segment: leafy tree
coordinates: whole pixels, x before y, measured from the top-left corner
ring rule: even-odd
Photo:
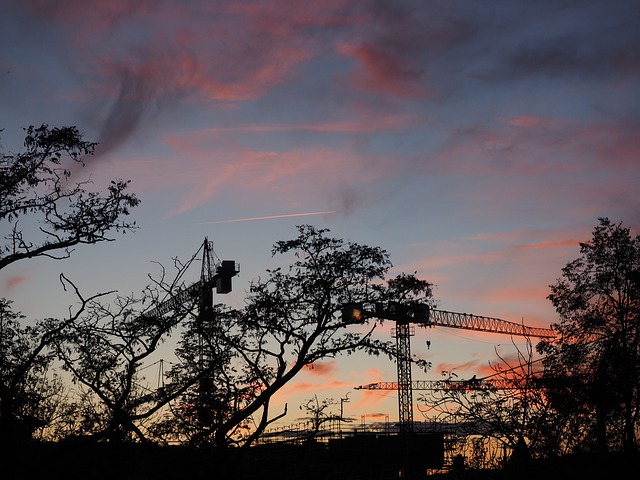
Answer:
[[[93,154],[96,143],[85,141],[76,127],[51,128],[43,126],[27,128],[23,151],[16,154],[0,153],[0,220],[3,236],[0,246],[0,270],[18,261],[42,256],[57,259],[67,258],[77,244],[91,244],[113,240],[109,235],[112,231],[124,233],[136,229],[135,222],[126,222],[121,219],[140,203],[135,195],[126,193],[129,181],[116,180],[111,182],[105,195],[89,190],[90,180],[76,182],[71,171],[84,164],[84,157]],[[59,377],[49,374],[52,361],[50,346],[58,334],[75,319],[75,314],[59,322],[39,321],[30,326],[24,326],[25,320],[21,314],[11,312],[10,300],[2,299],[0,306],[2,318],[2,356],[0,396],[0,435],[3,441],[11,442],[16,437],[31,437],[36,426],[46,421],[47,412],[53,410],[51,392],[60,388]]]
[[[600,218],[591,240],[580,244],[580,257],[568,263],[562,270],[562,277],[552,286],[549,297],[560,317],[560,322],[554,326],[558,333],[558,341],[540,343],[538,350],[546,355],[545,368],[553,407],[564,419],[570,433],[562,440],[577,449],[596,449],[602,453],[610,449],[637,452],[637,436],[640,408],[640,236],[632,237],[629,228],[613,223],[607,218]]]
[[[221,304],[185,320],[180,340],[175,351],[178,362],[173,365],[166,375],[170,390],[182,390],[176,403],[170,403],[171,411],[159,422],[152,429],[157,438],[167,441],[185,443],[198,447],[205,447],[211,445],[213,432],[228,418],[235,409],[253,395],[256,383],[245,376],[242,382],[234,360],[238,357],[221,339],[227,329],[232,328],[239,313],[235,310]],[[240,437],[251,428],[250,420],[237,423],[230,435],[232,437]]]
[[[228,445],[230,439],[227,434],[240,422],[252,417],[256,428],[242,443],[249,445],[270,423],[269,404],[274,395],[304,368],[319,360],[353,353],[359,350],[375,355],[385,353],[396,359],[395,345],[377,340],[371,336],[377,324],[367,322],[360,328],[347,328],[340,315],[343,304],[355,302],[372,302],[386,300],[391,294],[397,299],[406,293],[401,287],[409,282],[398,282],[391,286],[380,284],[391,265],[386,252],[379,248],[356,244],[327,236],[328,230],[303,225],[298,227],[299,235],[294,240],[276,242],[272,254],[293,254],[295,259],[286,272],[279,268],[269,271],[266,280],[259,279],[251,284],[245,310],[238,319],[237,329],[224,336],[223,342],[239,355],[243,377],[258,384],[254,395],[238,407],[217,430],[214,437],[218,446]],[[409,293],[431,294],[430,284],[423,282],[420,288]]]
[[[62,380],[56,371],[54,364],[56,357],[52,347],[64,329],[75,322],[82,307],[76,313],[70,312],[69,317],[64,320],[45,319],[37,321],[32,325],[23,325],[24,316],[11,310],[11,300],[0,299],[0,441],[7,445],[24,442],[35,437],[35,433],[39,431],[41,437],[50,438],[53,430],[60,429],[60,424],[73,423],[70,419],[74,414],[70,404],[66,404],[64,397],[65,388]],[[63,285],[68,282],[64,275],[60,275]]]
[[[294,261],[285,272],[281,267],[268,271],[267,278],[252,281],[244,309],[231,309],[223,305],[203,309],[197,294],[180,280],[189,263],[177,263],[179,270],[175,280],[166,281],[165,274],[139,298],[119,298],[115,305],[87,304],[83,317],[67,327],[59,345],[59,354],[75,381],[83,385],[99,408],[98,423],[89,423],[89,433],[113,440],[159,438],[202,446],[215,446],[219,452],[229,446],[248,447],[275,421],[286,414],[286,410],[271,413],[271,399],[305,367],[319,360],[361,351],[396,358],[396,345],[374,339],[375,322],[363,319],[360,325],[345,324],[341,314],[343,305],[351,302],[401,301],[424,301],[431,296],[431,284],[404,274],[384,283],[384,276],[392,264],[383,250],[328,237],[327,231],[300,225],[297,239],[277,242],[272,254],[294,254]],[[169,339],[173,331],[181,334],[174,353],[177,360],[168,371],[162,397],[151,397],[140,390],[142,366],[162,342]],[[145,430],[142,423],[161,411],[165,414],[163,419]],[[163,298],[174,299],[171,310],[157,308],[166,302]],[[93,413],[97,410],[85,407],[84,411]]]
[[[46,422],[46,412],[42,399],[47,397],[54,385],[42,381],[52,361],[51,355],[43,351],[43,345],[38,330],[31,327],[23,327],[20,322],[25,317],[11,310],[11,301],[0,298],[0,438],[4,441],[8,440],[15,441],[31,438],[35,430]]]
[[[124,222],[121,217],[129,215],[131,209],[139,204],[139,198],[126,192],[129,182],[121,180],[111,181],[106,195],[87,190],[91,183],[88,179],[76,183],[72,178],[72,169],[84,164],[84,157],[93,154],[96,143],[85,141],[76,127],[50,128],[47,124],[39,127],[28,126],[24,143],[25,152],[0,155],[0,221],[8,227],[9,233],[3,237],[5,243],[0,246],[0,269],[22,259],[44,256],[55,258],[65,258],[69,256],[73,246],[80,244],[91,244],[113,240],[108,234],[113,231],[125,233],[136,228],[135,222]],[[40,224],[37,231],[22,231],[21,220],[25,217]]]
[[[292,240],[276,242],[272,255],[294,255],[288,268],[279,267],[268,271],[266,278],[258,278],[251,283],[243,310],[219,309],[214,312],[212,328],[204,329],[195,325],[184,332],[177,351],[182,363],[167,374],[175,384],[185,384],[185,379],[193,379],[196,373],[188,366],[209,365],[205,370],[211,377],[210,399],[217,401],[210,422],[193,426],[192,431],[201,430],[198,438],[206,439],[220,451],[229,446],[248,447],[276,420],[286,414],[286,410],[271,412],[271,402],[274,396],[306,367],[320,360],[361,351],[374,355],[385,354],[391,359],[396,357],[396,345],[374,339],[373,333],[377,325],[373,320],[363,319],[361,324],[345,324],[341,314],[343,304],[355,302],[371,302],[402,299],[423,301],[431,295],[431,285],[406,274],[384,283],[384,277],[391,265],[386,252],[382,249],[348,242],[327,235],[328,230],[305,225],[298,227],[298,237]],[[186,412],[198,403],[201,392],[195,384],[180,400],[174,412]],[[219,363],[197,363],[204,344],[206,355],[219,359]],[[179,423],[185,425],[190,419],[183,413]]]

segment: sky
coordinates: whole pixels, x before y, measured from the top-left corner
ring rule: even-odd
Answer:
[[[218,258],[240,263],[232,294],[216,296],[216,301],[240,308],[250,281],[278,262],[270,256],[275,241],[296,238],[298,224],[329,228],[331,236],[386,249],[394,266],[389,274],[412,273],[437,285],[433,294],[441,310],[495,317],[544,328],[559,320],[547,296],[565,264],[579,256],[579,242],[589,240],[600,216],[623,224],[637,234],[640,226],[640,86],[640,4],[635,0],[562,1],[276,0],[249,1],[163,0],[0,0],[0,145],[3,152],[19,152],[28,125],[77,126],[87,139],[100,144],[83,171],[100,188],[113,178],[126,179],[142,203],[130,216],[141,228],[108,244],[79,248],[64,263],[40,258],[12,265],[0,274],[0,296],[14,299],[14,308],[31,318],[65,315],[75,299],[57,281],[61,272],[78,282],[85,294],[114,290],[124,295],[141,291],[160,263],[169,266],[173,257],[189,258],[208,237]],[[344,413],[357,423],[398,418],[396,391],[354,390],[354,386],[397,379],[393,361],[357,356],[324,361],[307,370],[277,398],[274,412],[286,402],[290,412],[282,422],[297,423],[302,402],[311,397],[348,399]],[[523,340],[502,335],[436,327],[416,330],[411,353],[434,364],[430,372],[413,372],[414,380],[439,379],[442,371],[454,371],[462,378],[484,375],[499,355],[512,356]],[[387,323],[377,334],[390,340]]]

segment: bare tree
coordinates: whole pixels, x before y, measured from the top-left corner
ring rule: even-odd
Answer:
[[[433,389],[422,394],[418,401],[424,416],[432,421],[449,426],[459,452],[475,451],[481,455],[473,461],[477,468],[489,461],[495,468],[502,460],[504,448],[510,452],[521,451],[526,445],[526,451],[542,455],[549,452],[547,433],[553,421],[545,391],[540,381],[541,365],[533,360],[533,349],[529,338],[524,351],[514,343],[516,358],[511,360],[496,349],[498,362],[491,366],[495,373],[486,377],[459,380],[454,372],[443,372],[444,377]]]
[[[321,402],[315,394],[313,398],[305,400],[299,408],[307,413],[307,418],[311,426],[308,430],[307,441],[313,441],[319,435],[325,424],[337,422],[347,422],[352,421],[343,417],[343,403],[348,400],[348,392],[347,396],[342,398],[338,401],[332,398],[324,398]],[[340,404],[340,412],[336,413],[333,408]]]

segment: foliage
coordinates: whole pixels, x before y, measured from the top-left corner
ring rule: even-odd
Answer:
[[[181,279],[194,260],[195,256],[185,264],[175,261],[177,272],[174,279],[169,283],[165,282],[166,271],[162,268],[160,278],[147,286],[139,298],[132,296],[117,296],[110,302],[104,302],[103,297],[108,293],[97,295],[85,301],[77,290],[75,291],[82,305],[73,322],[66,322],[55,341],[56,354],[66,371],[70,372],[72,381],[81,386],[82,395],[77,414],[83,435],[91,435],[94,439],[120,442],[136,440],[147,442],[151,426],[167,404],[196,382],[196,378],[182,377],[183,384],[177,383],[159,391],[147,389],[142,370],[156,352],[161,344],[169,340],[174,330],[187,319],[197,314],[198,298],[193,295],[183,296],[167,316],[156,308],[165,302],[169,302],[180,292],[189,291]],[[59,325],[59,321],[51,320],[51,325]]]
[[[543,355],[541,372],[534,370],[530,344],[527,356],[518,351],[518,362],[511,364],[499,355],[501,363],[495,366],[496,374],[464,389],[450,376],[442,381],[442,389],[424,395],[421,399],[425,410],[434,420],[454,422],[457,427],[482,438],[493,437],[515,450],[516,446],[526,444],[529,452],[537,458],[546,458],[585,451],[605,453],[609,449],[633,453],[637,451],[637,442],[640,384],[640,287],[639,282],[640,260],[640,237],[632,237],[629,229],[601,217],[591,240],[580,244],[581,256],[562,268],[562,276],[552,287],[549,297],[559,314],[560,322],[553,326],[557,334],[554,339],[541,341],[536,348]]]
[[[54,389],[54,383],[46,381],[45,375],[52,361],[51,355],[45,351],[38,328],[21,326],[21,321],[25,317],[11,310],[11,301],[0,298],[0,439],[16,441],[30,438],[37,428],[46,423],[47,412],[44,399],[50,397]]]
[[[105,194],[88,190],[90,180],[77,182],[71,172],[84,164],[84,156],[93,154],[96,143],[86,142],[76,127],[51,128],[43,126],[27,128],[23,152],[15,154],[1,153],[0,161],[0,223],[5,234],[0,249],[0,270],[18,261],[42,256],[57,259],[68,258],[77,244],[91,244],[113,240],[109,235],[112,231],[124,233],[137,229],[135,222],[126,222],[121,219],[140,203],[135,195],[126,193],[129,181],[115,180],[110,183]],[[51,368],[54,357],[51,347],[77,318],[79,311],[62,320],[47,319],[32,322],[28,326],[23,315],[10,311],[11,300],[0,299],[1,346],[0,373],[0,439],[4,442],[32,439],[38,430],[43,436],[67,422],[72,410],[62,404],[64,400],[62,381]],[[72,285],[65,277],[61,276],[63,286]]]
[[[136,228],[135,222],[122,222],[121,217],[129,215],[131,209],[139,204],[139,200],[135,195],[126,193],[129,181],[112,180],[105,195],[88,190],[89,180],[75,182],[71,170],[84,164],[84,156],[93,154],[96,143],[85,141],[76,127],[50,128],[46,124],[39,127],[28,126],[24,143],[25,151],[17,154],[0,154],[0,219],[9,233],[4,236],[4,244],[0,245],[0,269],[22,259],[44,256],[60,259],[68,257],[75,245],[95,243],[114,240],[108,235],[112,231],[125,233]],[[21,223],[23,219],[39,223],[37,231],[24,231]]]
[[[383,279],[391,264],[385,251],[379,248],[352,243],[328,236],[328,230],[305,225],[298,227],[298,238],[277,242],[272,251],[273,255],[292,255],[292,261],[286,270],[281,267],[267,271],[267,277],[254,280],[250,286],[243,310],[235,310],[218,307],[212,313],[212,321],[205,323],[197,319],[184,330],[176,353],[182,362],[167,373],[174,384],[183,384],[201,369],[201,378],[207,377],[210,383],[203,391],[201,383],[194,384],[180,400],[179,407],[171,411],[180,413],[179,420],[173,422],[174,434],[181,428],[183,433],[190,418],[184,413],[192,411],[189,440],[201,445],[203,440],[218,447],[235,446],[248,447],[276,420],[286,414],[286,409],[273,413],[270,408],[273,397],[305,368],[317,361],[361,350],[375,355],[384,354],[395,359],[395,345],[372,338],[376,322],[371,320],[361,325],[347,325],[342,322],[341,309],[344,304],[403,298],[414,299],[431,296],[430,284],[415,282],[409,275],[384,284]],[[202,406],[207,406],[212,415],[203,423],[197,413]],[[171,422],[168,418],[163,425],[170,429]]]
[[[266,279],[257,279],[250,286],[245,308],[238,310],[219,305],[209,307],[203,300],[211,287],[198,282],[186,286],[182,279],[195,257],[184,264],[174,259],[177,274],[170,280],[163,267],[160,277],[147,287],[140,297],[116,297],[115,302],[104,304],[103,294],[84,300],[76,289],[81,306],[73,322],[50,322],[61,328],[55,342],[56,353],[84,394],[77,407],[78,424],[68,430],[76,433],[78,425],[83,425],[85,435],[112,441],[147,440],[224,448],[230,446],[248,447],[275,421],[286,414],[286,410],[271,414],[271,399],[303,369],[316,361],[362,350],[374,355],[383,354],[395,359],[395,345],[372,338],[375,320],[356,325],[343,324],[341,310],[344,303],[389,300],[423,301],[431,296],[431,285],[404,274],[383,284],[384,275],[390,266],[387,254],[383,250],[328,237],[327,231],[300,225],[298,239],[276,243],[272,254],[292,254],[294,259],[286,272],[279,268],[269,271]],[[166,374],[167,382],[157,395],[144,391],[142,369],[162,342],[173,341],[174,332],[179,335],[174,352],[176,360]]]
[[[559,314],[560,322],[553,326],[559,334],[558,341],[541,343],[539,352],[546,354],[545,368],[553,407],[564,419],[566,433],[562,441],[575,450],[594,449],[604,452],[610,448],[633,452],[637,450],[637,436],[640,408],[640,236],[632,237],[629,229],[611,222],[606,218],[600,218],[591,240],[580,244],[580,257],[568,263],[562,270],[562,277],[552,286],[549,298]]]
[[[166,374],[169,389],[176,390],[180,386],[181,393],[176,402],[169,403],[170,411],[151,428],[154,436],[164,442],[176,442],[200,447],[210,444],[212,434],[221,424],[227,420],[234,410],[253,396],[255,381],[246,376],[242,377],[233,362],[237,357],[221,339],[222,333],[232,327],[238,312],[223,305],[214,305],[212,310],[204,313],[200,312],[184,322],[180,340],[174,353],[178,360]],[[250,429],[250,421],[246,420],[235,426],[228,436],[239,439]]]

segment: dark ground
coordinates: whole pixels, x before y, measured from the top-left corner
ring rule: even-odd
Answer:
[[[12,480],[36,478],[51,480],[130,480],[235,479],[338,480],[389,480],[398,478],[398,463],[402,461],[391,451],[384,453],[373,447],[368,455],[366,449],[356,453],[343,444],[331,451],[319,445],[300,447],[275,445],[252,448],[248,455],[238,458],[231,453],[224,462],[220,455],[207,454],[183,447],[165,447],[135,444],[129,445],[97,444],[76,442],[72,443],[36,443],[19,446],[14,445],[3,449],[0,476],[3,480]],[[584,454],[543,461],[529,461],[513,465],[501,471],[474,471],[465,469],[436,475],[415,474],[410,480],[427,478],[465,480],[486,479],[551,480],[636,478],[640,469],[640,456],[629,457],[615,454],[600,456]],[[412,458],[420,459],[420,455],[412,451]],[[229,465],[236,467],[234,471],[224,470]]]

